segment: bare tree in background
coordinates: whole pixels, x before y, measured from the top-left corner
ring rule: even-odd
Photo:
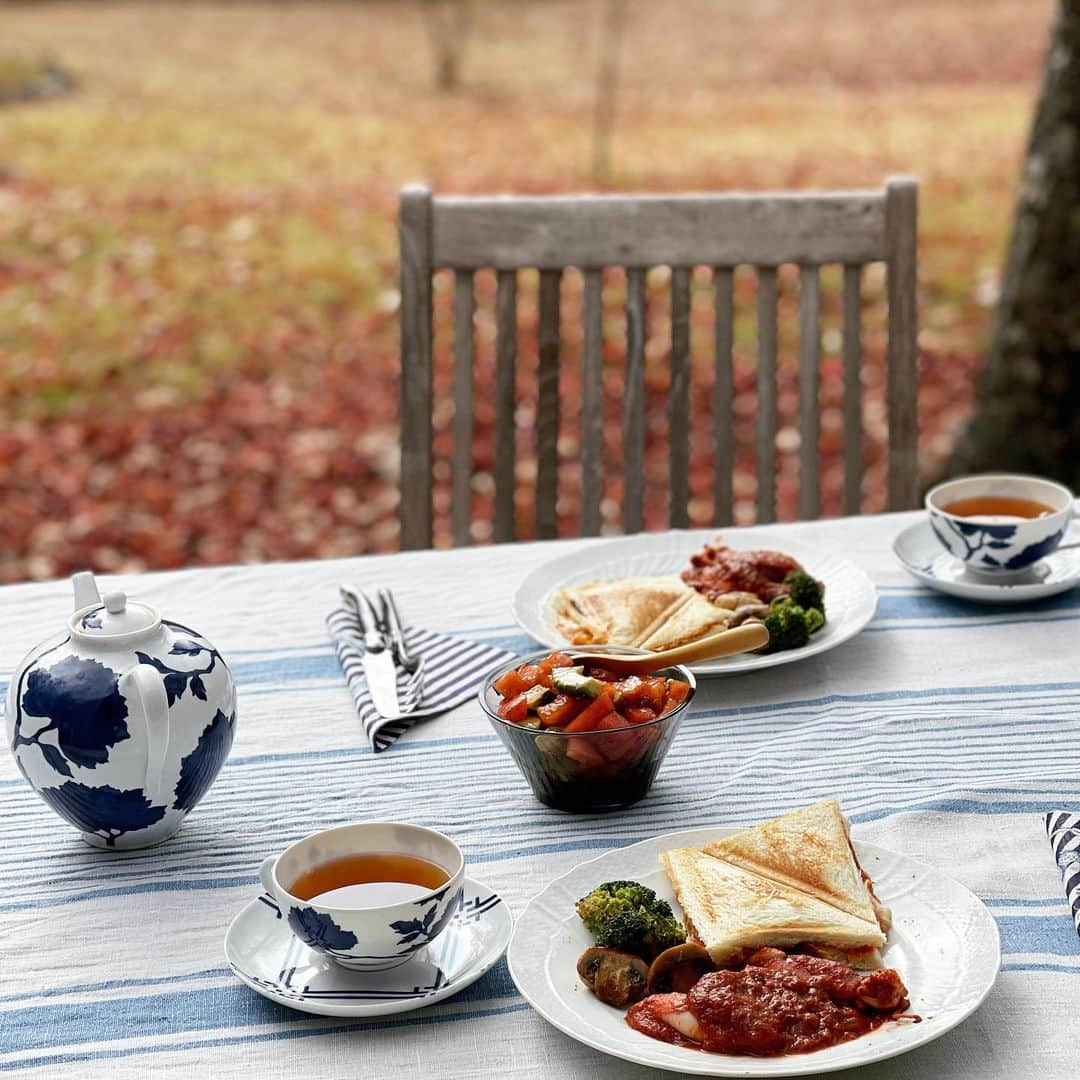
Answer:
[[[1012,237],[987,362],[979,384],[976,412],[949,465],[952,472],[986,469],[1020,470],[1051,475],[1075,488],[1080,484],[1080,0],[1061,0],[1053,25],[1044,78],[1020,182]]]
[[[424,17],[427,24],[434,54],[436,87],[441,91],[452,91],[459,85],[464,54],[473,19],[472,0],[422,0]]]
[[[598,185],[607,185],[611,175],[611,150],[617,99],[619,66],[630,0],[603,0],[602,24],[600,37],[595,102],[593,160],[593,176]]]

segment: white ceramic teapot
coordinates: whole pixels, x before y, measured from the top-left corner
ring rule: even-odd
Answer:
[[[208,790],[230,751],[235,723],[235,687],[230,671],[215,648],[197,632],[159,616],[155,610],[116,591],[100,597],[93,575],[87,572],[74,575],[75,609],[63,634],[32,649],[10,679],[6,712],[9,745],[25,778],[54,810],[80,830],[85,841],[100,848],[133,849],[158,844],[176,833],[186,815]]]

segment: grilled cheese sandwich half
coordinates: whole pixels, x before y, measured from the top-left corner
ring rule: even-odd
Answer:
[[[705,853],[766,878],[799,890],[850,915],[879,925],[886,933],[891,925],[891,912],[874,895],[871,882],[858,861],[850,840],[849,824],[835,798],[828,798],[762,824],[735,833],[704,846]]]
[[[717,966],[733,966],[745,960],[751,953],[764,946],[787,948],[799,946],[830,958],[840,959],[854,967],[871,968],[881,967],[880,950],[887,940],[876,920],[857,917],[790,886],[692,848],[676,848],[663,853],[660,857],[681,906],[688,934],[708,951]]]
[[[724,594],[711,602],[675,575],[630,577],[574,584],[555,591],[548,601],[549,615],[559,632],[572,644],[618,644],[658,651],[696,640],[726,627],[732,619],[734,609],[741,604],[758,602],[756,595],[745,593]]]
[[[648,628],[646,634],[635,643],[638,647],[657,652],[697,640],[710,633],[718,632],[726,627],[732,618],[732,610],[716,606],[699,594],[691,590],[680,604],[665,612],[653,627]]]
[[[552,595],[550,608],[556,627],[571,644],[603,643],[633,645],[663,621],[668,612],[682,604],[692,592],[677,576],[658,577],[631,577],[607,581],[588,582],[566,587]]]

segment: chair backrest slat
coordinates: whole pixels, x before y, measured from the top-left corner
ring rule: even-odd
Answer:
[[[854,515],[861,511],[862,455],[861,336],[861,266],[851,263],[843,268],[843,296],[842,333],[843,355],[843,424],[844,486],[843,506],[845,514]]]
[[[554,538],[557,534],[558,458],[560,342],[560,296],[561,270],[542,270],[539,281],[538,386],[536,427],[537,443],[537,472],[535,513],[537,538],[544,539]]]
[[[496,278],[492,536],[499,542],[516,539],[515,491],[518,388],[517,271],[539,270],[537,378],[522,393],[536,401],[535,536],[557,536],[559,521],[560,366],[565,357],[560,334],[562,275],[571,266],[583,272],[581,399],[581,533],[592,536],[602,531],[605,484],[603,273],[613,267],[626,271],[626,337],[620,454],[622,529],[632,533],[645,527],[646,378],[664,361],[649,348],[647,273],[656,266],[670,268],[669,524],[690,524],[690,420],[693,379],[693,275],[696,267],[712,267],[715,347],[713,521],[724,526],[735,519],[736,375],[735,287],[739,265],[757,272],[756,450],[758,522],[776,520],[780,377],[787,393],[788,361],[779,359],[780,266],[799,266],[799,517],[817,517],[821,509],[822,265],[842,266],[844,510],[859,513],[863,470],[861,402],[861,269],[866,262],[886,263],[888,324],[886,399],[888,418],[888,508],[914,507],[917,495],[917,181],[898,177],[876,191],[665,196],[434,197],[422,186],[402,189],[400,208],[401,278],[401,535],[403,548],[429,547],[433,538],[433,437],[432,276],[437,269],[454,271],[454,399],[451,527],[455,544],[470,542],[475,463],[472,449],[476,395],[478,269],[494,270]]]
[[[400,287],[402,300],[400,321],[402,374],[400,408],[401,452],[400,505],[401,539],[403,548],[430,547],[433,538],[431,501],[433,372],[432,367],[432,300],[431,199],[425,188],[405,188],[400,195]]]
[[[918,493],[917,448],[917,330],[916,260],[918,184],[914,179],[898,179],[890,182],[886,192],[884,238],[887,255],[888,329],[887,362],[887,391],[890,449],[888,487],[888,505],[891,510],[907,509],[916,505]]]
[[[538,197],[439,197],[433,235],[433,255],[436,266],[557,269],[566,267],[718,265],[847,262],[863,262],[881,258],[884,200],[881,190],[805,195],[796,193],[699,195],[681,197],[598,195]]]
[[[733,520],[733,478],[734,456],[733,419],[734,387],[733,378],[733,270],[729,267],[717,267],[714,271],[714,328],[715,350],[714,415],[714,525],[729,525]]]
[[[757,504],[757,520],[762,523],[773,522],[776,516],[776,475],[777,387],[777,272],[775,267],[758,267],[757,316],[758,332],[757,380],[758,400],[757,465],[758,481]]]
[[[820,422],[819,390],[820,368],[820,274],[817,265],[804,265],[800,267],[799,290],[799,418],[800,440],[799,517],[806,519],[817,518],[820,513],[819,473]]]
[[[670,470],[668,520],[672,528],[686,528],[689,524],[690,340],[691,275],[689,268],[677,267],[672,270],[671,283],[671,325],[670,384],[668,397],[669,457]]]
[[[453,398],[454,402],[452,480],[452,535],[455,546],[464,546],[471,543],[472,492],[474,417],[473,408],[474,368],[474,320],[475,306],[473,272],[459,270],[454,273],[454,375]]]
[[[515,426],[517,330],[516,318],[517,276],[515,270],[500,270],[497,274],[495,313],[496,319],[495,422],[494,428],[496,451],[494,461],[495,506],[494,510],[493,535],[496,542],[512,541],[515,535],[515,506],[516,430]]]
[[[646,301],[646,275],[643,268],[631,268],[627,273],[626,328],[627,347],[623,407],[623,520],[625,530],[629,532],[640,531],[643,527],[643,494],[645,429],[644,424]]]
[[[581,412],[582,442],[582,494],[581,531],[584,536],[599,535],[602,524],[603,474],[604,456],[603,429],[603,284],[602,270],[589,268],[584,275],[583,320],[582,408]]]

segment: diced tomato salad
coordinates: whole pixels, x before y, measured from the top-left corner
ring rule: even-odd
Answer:
[[[501,698],[497,713],[503,719],[526,726],[570,733],[609,731],[646,724],[674,709],[688,697],[689,685],[682,680],[655,676],[619,676],[602,668],[575,666],[573,659],[565,653],[555,652],[538,662],[525,664],[502,675],[492,686]],[[596,747],[588,747],[589,740],[573,740],[574,746],[567,750],[568,755],[590,765],[606,751],[618,752],[619,739],[598,739]]]

